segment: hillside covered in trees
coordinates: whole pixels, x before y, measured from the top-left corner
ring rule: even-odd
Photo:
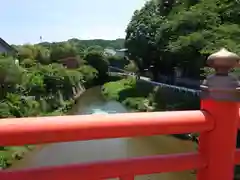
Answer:
[[[85,40],[71,39],[65,42],[49,43],[41,43],[33,45],[29,44],[14,47],[19,53],[13,57],[2,54],[0,58],[1,83],[0,102],[1,109],[0,113],[0,117],[14,117],[48,115],[51,113],[56,111],[62,113],[59,109],[61,110],[65,103],[73,98],[73,89],[78,87],[79,83],[83,85],[87,88],[97,84],[103,83],[103,80],[106,80],[109,61],[107,61],[115,58],[105,57],[103,53],[104,48],[122,48],[124,44],[124,40],[120,39],[114,40]],[[65,64],[74,64],[72,68],[67,68]],[[17,63],[15,59],[18,59]]]
[[[158,73],[170,76],[173,74],[173,67],[177,66],[183,70],[183,76],[200,79],[201,69],[206,65],[205,62],[207,56],[223,47],[236,53],[240,53],[240,1],[234,0],[149,0],[141,10],[136,10],[126,30],[126,38],[125,45],[128,49],[131,57],[138,65],[140,71],[153,66],[152,71],[155,79],[157,80]]]
[[[100,85],[111,80],[108,74],[108,68],[109,62],[119,61],[116,58],[104,55],[104,49],[107,48],[117,49],[122,48],[124,44],[124,40],[120,39],[110,41],[106,40],[84,40],[72,39],[64,42],[50,43],[46,42],[33,45],[29,44],[24,45],[12,46],[17,50],[18,54],[13,55],[1,54],[0,57],[0,118],[7,118],[11,117],[16,118],[22,117],[37,116],[64,115],[71,109],[75,101],[76,93],[76,88],[81,92],[81,88],[86,89],[96,85]],[[13,159],[17,159],[22,157],[21,153],[29,150],[29,146],[19,147],[0,147],[0,168],[6,168],[11,165]]]
[[[105,48],[120,49],[124,47],[124,39],[108,40],[97,39],[95,40],[87,40],[71,39],[66,41],[60,42],[43,42],[33,45],[28,44],[22,45],[13,45],[13,46],[17,51],[18,49],[18,56],[20,59],[37,58],[43,63],[47,64],[57,60],[69,57],[77,57],[75,56],[83,57],[85,52],[92,49],[99,50],[103,51]]]

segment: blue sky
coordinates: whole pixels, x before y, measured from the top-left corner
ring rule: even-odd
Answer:
[[[12,44],[35,43],[39,41],[41,35],[44,41],[59,41],[66,40],[70,38],[89,39],[98,38],[109,39],[124,38],[127,25],[134,11],[142,7],[147,0],[72,0],[6,0],[1,2],[0,20],[1,24],[0,33],[0,37]]]

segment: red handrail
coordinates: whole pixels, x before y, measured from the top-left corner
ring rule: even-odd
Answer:
[[[107,115],[64,116],[58,117],[45,117],[14,119],[5,119],[0,121],[0,146],[31,144],[38,144],[54,142],[60,142],[109,138],[147,136],[159,134],[168,134],[196,132],[200,132],[199,145],[199,152],[173,155],[165,155],[98,162],[75,165],[70,165],[55,167],[51,167],[14,171],[0,171],[0,180],[36,180],[49,179],[53,180],[86,179],[96,179],[120,177],[122,179],[134,179],[135,175],[149,174],[160,172],[179,171],[193,169],[198,169],[198,180],[232,180],[234,164],[240,162],[240,151],[235,149],[236,143],[236,136],[239,119],[239,107],[237,103],[233,102],[220,102],[208,100],[202,101],[202,111],[183,111],[167,112],[145,113],[134,113]]]
[[[134,158],[130,159],[105,161],[99,162],[89,163],[85,163],[77,165],[60,166],[53,168],[41,168],[29,170],[25,170],[13,172],[6,171],[3,175],[4,178],[11,180],[20,180],[18,179],[27,180],[33,179],[36,180],[42,180],[47,179],[51,180],[66,179],[103,179],[119,177],[123,175],[126,177],[136,174],[140,175],[157,173],[161,172],[180,171],[202,168],[206,167],[206,163],[198,154],[192,153],[187,154],[169,155],[161,156],[161,155],[149,157]]]
[[[129,137],[142,136],[149,136],[159,134],[177,134],[189,132],[200,132],[212,130],[214,122],[210,115],[203,111],[188,111],[166,112],[142,113],[131,113],[107,115],[93,115],[71,116],[47,117],[28,118],[16,119],[4,119],[0,121],[0,128],[1,146],[19,145],[28,144],[39,144],[55,142],[62,142],[82,140],[87,140],[107,138]]]

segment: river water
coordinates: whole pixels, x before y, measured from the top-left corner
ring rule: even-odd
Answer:
[[[189,141],[180,140],[171,136],[155,136],[151,137],[130,138],[114,139],[98,140],[75,142],[60,143],[45,145],[36,149],[25,156],[25,158],[13,164],[13,166],[9,169],[21,169],[46,166],[59,165],[74,163],[89,162],[97,160],[107,160],[120,158],[135,157],[150,155],[164,154],[188,152],[196,151],[196,145]],[[129,111],[119,103],[114,101],[105,101],[102,97],[100,91],[100,87],[96,87],[86,91],[80,98],[78,102],[74,108],[72,113],[77,114],[109,113],[125,113]],[[156,174],[152,175],[138,176],[135,177],[136,180],[195,180],[195,175],[191,172],[188,171],[184,172],[180,172]]]

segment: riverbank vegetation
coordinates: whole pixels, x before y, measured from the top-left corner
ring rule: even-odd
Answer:
[[[106,83],[102,88],[102,92],[104,97],[109,100],[114,100],[118,101],[122,103],[128,107],[136,111],[147,111],[147,107],[149,103],[145,102],[148,101],[148,98],[147,98],[151,88],[151,86],[149,90],[143,90],[143,88],[140,92],[139,89],[136,88],[137,84],[137,82],[135,78],[125,78],[127,79],[118,80],[120,81]]]
[[[105,98],[118,101],[122,103],[129,108],[134,110],[138,112],[157,111],[175,110],[198,109],[200,105],[199,101],[199,97],[193,94],[174,90],[169,88],[160,87],[146,81],[142,80],[138,80],[132,77],[130,77],[114,82],[109,82],[103,85],[102,89],[102,93]]]
[[[128,56],[136,66],[133,71],[139,71],[139,73],[144,75],[146,71],[151,72],[154,81],[159,81],[161,75],[174,78],[175,74],[174,70],[177,66],[182,72],[182,77],[192,79],[198,81],[213,73],[213,69],[206,67],[206,60],[207,56],[223,47],[224,47],[236,53],[240,53],[239,38],[240,32],[239,19],[240,5],[238,1],[214,0],[201,0],[203,1],[184,0],[180,1],[176,0],[149,0],[140,10],[136,10],[133,15],[131,20],[128,25],[126,31],[125,46],[128,50]],[[146,94],[142,93],[147,85],[138,87],[134,81],[126,79],[118,82],[111,82],[104,85],[103,92],[105,97],[117,100],[139,111],[146,111],[147,104],[154,110],[173,110],[199,108],[199,98],[192,93],[178,92],[171,92],[171,98],[174,102],[166,98],[169,94],[169,90],[162,88],[159,90],[145,90]],[[238,69],[234,69],[233,73],[239,76],[240,74]],[[137,94],[139,90],[143,95]]]
[[[111,79],[108,75],[108,67],[109,63],[108,59],[103,52],[103,48],[108,47],[119,48],[123,45],[122,40],[110,41],[101,40],[83,41],[73,39],[66,42],[54,43],[42,43],[34,45],[30,45],[14,46],[19,53],[16,55],[10,55],[2,54],[0,57],[0,82],[1,86],[0,91],[0,118],[16,118],[34,116],[53,116],[66,114],[72,107],[76,99],[85,89],[102,84]],[[25,152],[29,151],[31,149],[28,145],[21,147],[0,147],[0,168],[7,168],[16,159],[21,159]]]

